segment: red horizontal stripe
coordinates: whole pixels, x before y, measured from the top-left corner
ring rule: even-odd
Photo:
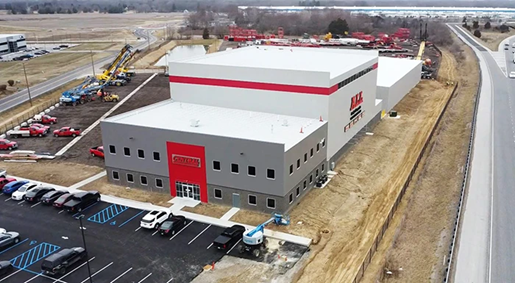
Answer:
[[[252,82],[221,79],[201,78],[192,77],[174,76],[169,76],[170,83],[174,83],[193,84],[200,85],[215,86],[239,88],[272,91],[289,92],[322,95],[329,95],[339,89],[337,85],[329,88],[323,87],[302,86],[270,83]]]
[[[374,70],[378,68],[378,63],[375,63],[372,67]]]

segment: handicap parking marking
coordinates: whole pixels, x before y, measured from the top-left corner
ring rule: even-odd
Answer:
[[[93,274],[92,273],[91,278],[95,276],[99,273],[101,272],[113,264],[113,262],[110,263],[99,270]],[[84,283],[90,279],[89,275],[88,278],[87,278],[80,282],[80,283]]]
[[[0,252],[0,254],[2,254],[22,244],[28,240],[28,238],[25,239],[14,245]]]
[[[230,255],[229,254],[236,246],[238,246],[238,244],[243,240],[241,239],[240,239],[231,247],[232,248],[227,251],[226,255]]]
[[[31,208],[32,208],[42,203],[40,202],[37,203],[31,206]]]
[[[185,226],[177,233],[169,239],[170,241],[178,235],[189,226],[195,221],[191,220],[190,223],[189,223]]]
[[[138,216],[145,212],[145,210],[143,210],[141,211],[127,220],[120,224],[118,227],[121,227],[125,225],[131,221]]]
[[[105,223],[129,209],[127,206],[124,206],[116,204],[111,204],[111,205],[105,208],[93,215],[88,218],[87,220],[93,222],[101,224],[105,224]]]
[[[38,261],[46,257],[61,248],[55,245],[50,244],[43,242],[23,253],[17,256],[10,260],[10,261],[15,268],[25,269],[33,264]]]
[[[196,236],[187,244],[189,245],[194,241],[202,234],[208,229],[211,227],[211,224],[210,224]]]
[[[152,273],[149,274],[143,278],[139,281],[136,283],[141,283],[142,282],[152,275]]]
[[[112,283],[116,281],[120,278],[122,277],[133,269],[132,267],[130,268],[111,281],[110,283]]]
[[[93,257],[91,258],[87,261],[83,263],[77,267],[70,271],[53,282],[54,283],[55,283],[69,275],[82,267],[88,263],[88,262],[90,263],[97,257]]]
[[[87,207],[81,211],[71,216],[74,218],[75,218],[80,215],[84,213],[84,211],[85,211],[98,204],[99,203],[101,202],[97,202]]]

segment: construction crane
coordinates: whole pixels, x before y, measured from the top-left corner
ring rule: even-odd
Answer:
[[[97,76],[98,81],[108,81],[113,78],[111,77],[113,76],[115,71],[119,68],[120,64],[131,54],[132,45],[126,44],[121,50],[118,55],[115,59],[103,73]]]
[[[420,39],[421,41],[419,50],[416,60],[421,60],[423,55],[428,34],[427,33],[427,23],[425,23],[425,31],[423,34],[422,29],[422,23],[420,23]]]
[[[129,71],[128,67],[128,63],[131,61],[135,54],[139,53],[141,51],[138,49],[134,51],[123,61],[122,61],[121,65],[117,70],[119,71],[119,75],[121,74],[125,74],[125,76],[130,77],[134,76],[135,74],[135,72],[131,71]]]
[[[250,252],[256,257],[258,257],[266,247],[268,242],[264,235],[264,227],[273,222],[277,225],[290,225],[290,218],[281,214],[274,213],[272,217],[252,230],[244,232],[243,237],[243,244],[239,248],[239,252],[242,253],[245,251]]]

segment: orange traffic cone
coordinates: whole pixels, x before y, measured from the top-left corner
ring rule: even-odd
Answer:
[[[303,133],[303,128],[301,126],[300,133]]]
[[[212,270],[216,269],[215,268],[215,262],[212,262]]]
[[[322,122],[323,122],[322,116],[321,115],[319,121]]]

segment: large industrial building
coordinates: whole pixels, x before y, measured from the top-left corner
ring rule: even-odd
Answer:
[[[22,34],[0,34],[0,55],[15,52],[26,49],[26,40],[24,35]]]
[[[381,72],[383,58],[379,59],[377,51],[326,49],[289,48],[265,46],[252,46],[169,63],[171,99],[109,118],[101,122],[106,167],[109,180],[115,184],[151,190],[169,191],[172,196],[190,198],[195,200],[269,212],[286,212],[302,198],[327,171],[331,169],[347,148],[350,140],[381,119],[420,79],[420,62],[398,60],[401,67],[389,72]],[[401,82],[386,83],[388,78],[382,78],[380,74]],[[381,91],[377,83],[384,81]]]

